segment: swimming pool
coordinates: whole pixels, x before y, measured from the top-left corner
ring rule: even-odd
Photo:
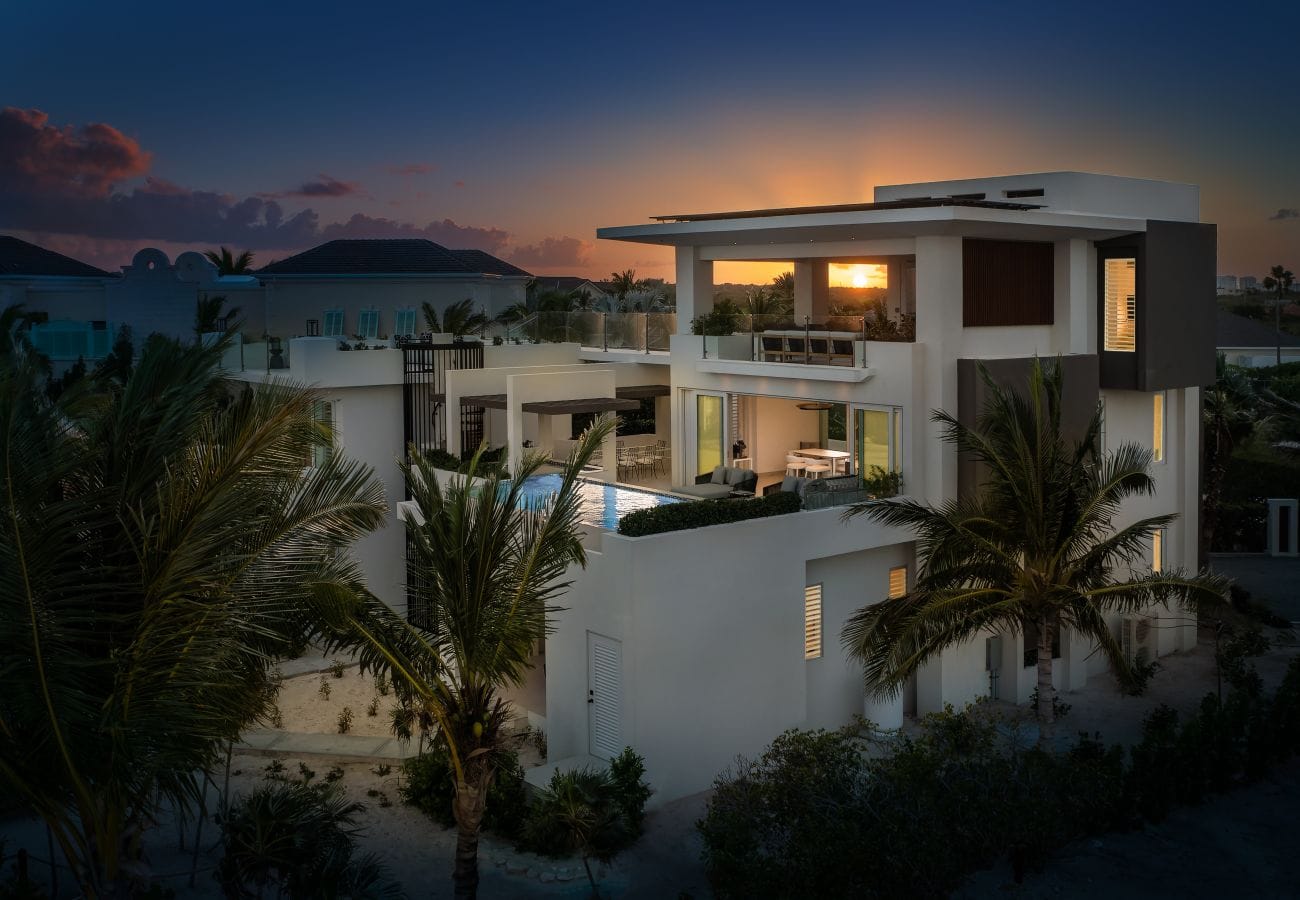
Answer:
[[[609,530],[616,530],[620,518],[630,512],[667,504],[682,502],[682,498],[588,479],[579,479],[577,488],[581,502],[580,521],[584,524]],[[559,473],[533,475],[524,482],[521,493],[526,503],[541,503],[559,491],[563,478]]]

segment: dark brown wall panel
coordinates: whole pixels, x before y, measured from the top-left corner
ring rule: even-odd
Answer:
[[[963,245],[963,326],[1005,326],[1053,324],[1054,288],[1054,246],[1047,242],[1006,241],[965,239]]]
[[[996,359],[958,359],[958,420],[972,428],[988,397],[988,387],[980,370],[986,371],[995,384],[1022,394],[1027,390],[1034,361],[1033,357]],[[1059,362],[1063,371],[1062,390],[1061,429],[1067,440],[1075,441],[1082,438],[1097,408],[1099,393],[1099,369],[1097,355],[1070,355],[1059,357],[1039,357],[1045,367]],[[965,454],[958,454],[958,488],[960,493],[972,492],[983,480],[983,466]]]
[[[1147,224],[1144,264],[1139,274],[1144,290],[1144,302],[1139,309],[1139,389],[1152,391],[1213,384],[1215,377],[1215,339],[1216,305],[1215,282],[1217,232],[1215,225],[1151,220]]]

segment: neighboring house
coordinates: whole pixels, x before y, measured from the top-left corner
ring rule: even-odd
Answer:
[[[0,309],[22,304],[29,312],[42,313],[52,319],[68,319],[34,326],[31,335],[39,349],[46,353],[59,371],[79,358],[94,359],[106,354],[111,343],[108,323],[105,319],[105,298],[107,289],[117,278],[103,270],[12,236],[0,235]]]
[[[1270,321],[1259,321],[1235,315],[1219,309],[1216,320],[1216,347],[1229,364],[1246,367],[1274,366],[1277,362],[1279,345],[1283,362],[1300,361],[1300,337],[1283,332],[1279,335]]]
[[[368,339],[391,335],[412,335],[427,331],[421,312],[423,302],[431,302],[440,315],[451,304],[470,299],[475,310],[493,316],[514,304],[524,302],[529,273],[480,250],[451,250],[426,239],[377,239],[373,240],[335,240],[265,266],[255,273],[266,289],[265,312],[260,318],[249,317],[256,334],[264,332],[284,338],[297,335],[349,337],[359,334]]]
[[[584,295],[592,305],[597,306],[609,300],[611,296],[598,284],[588,279],[578,276],[537,275],[534,279],[534,293],[539,294],[551,292],[566,295],[577,293]]]
[[[375,465],[398,506],[402,492],[394,458],[408,442],[460,452],[484,440],[518,454],[528,446],[563,455],[578,413],[654,408],[653,433],[608,441],[588,493],[587,566],[569,573],[573,581],[518,704],[546,732],[552,761],[614,756],[626,744],[642,752],[659,803],[703,789],[739,754],[757,754],[783,728],[840,726],[861,713],[883,726],[989,695],[1024,704],[1034,689],[1033,647],[1018,634],[996,633],[948,650],[921,670],[894,702],[865,701],[860,668],[842,650],[839,631],[852,611],[906,591],[917,575],[911,535],[860,519],[843,523],[841,500],[861,497],[859,476],[876,466],[901,473],[905,493],[935,504],[975,487],[977,474],[941,437],[930,411],[944,408],[972,422],[985,395],[981,367],[1001,383],[1022,383],[1035,357],[1059,357],[1066,369],[1065,425],[1077,430],[1100,404],[1107,448],[1134,441],[1153,450],[1156,494],[1126,503],[1117,525],[1153,514],[1178,514],[1138,567],[1196,567],[1200,388],[1214,381],[1215,226],[1199,223],[1199,190],[1194,186],[1076,173],[1048,173],[876,188],[875,202],[840,206],[667,216],[649,224],[599,229],[599,238],[675,248],[677,315],[577,313],[537,338],[571,343],[423,346],[345,353],[323,339],[293,341],[286,377],[329,387],[342,449]],[[655,489],[690,487],[729,463],[762,491],[781,486],[788,467],[846,471],[839,496],[806,486],[800,513],[641,537],[617,535],[616,523],[628,508],[680,501]],[[690,323],[713,310],[715,261],[791,262],[796,280],[794,321],[816,325],[754,333],[743,322],[694,336]],[[851,317],[830,317],[829,265],[847,261],[884,265],[894,331]],[[1130,653],[1166,654],[1196,646],[1195,613],[1170,609],[1111,623]],[[401,609],[402,533],[395,523],[364,547],[365,565],[379,595]],[[1058,687],[1077,690],[1107,668],[1085,639],[1066,631],[1059,641]],[[249,370],[240,376],[256,383],[269,373]]]

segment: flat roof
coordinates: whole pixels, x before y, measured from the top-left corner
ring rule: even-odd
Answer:
[[[685,222],[708,221],[810,214],[869,211],[891,209],[916,209],[951,206],[1011,210],[1027,210],[1043,208],[1038,204],[1033,204],[948,197],[920,197],[916,198],[845,204],[805,206],[747,210],[727,212],[677,214],[649,217],[653,220],[661,222]]]
[[[616,411],[628,411],[641,408],[639,400],[619,398],[600,397],[602,398],[581,398],[526,402],[521,405],[521,411],[537,414],[554,415],[592,413]],[[460,398],[461,406],[497,409],[506,410],[507,399],[505,394],[492,394],[488,395],[467,395]]]

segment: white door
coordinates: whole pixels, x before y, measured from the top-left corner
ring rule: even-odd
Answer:
[[[588,632],[589,689],[588,694],[589,724],[589,752],[592,756],[609,759],[617,756],[624,747],[621,724],[622,691],[621,686],[621,642]]]

